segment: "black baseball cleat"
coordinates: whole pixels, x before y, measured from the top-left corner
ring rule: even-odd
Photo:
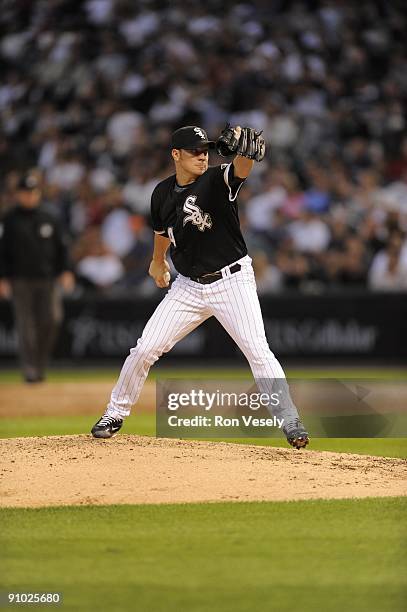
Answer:
[[[114,418],[106,414],[104,414],[93,427],[91,431],[93,437],[98,438],[110,438],[114,436],[121,428],[123,424],[123,419],[119,418]]]
[[[283,427],[283,430],[286,436],[288,443],[292,446],[297,449],[305,448],[309,442],[309,435],[301,421],[299,419],[295,419],[295,420],[288,423],[286,427]]]

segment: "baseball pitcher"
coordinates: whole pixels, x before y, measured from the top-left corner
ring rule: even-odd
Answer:
[[[254,163],[263,161],[265,153],[265,142],[261,134],[251,128],[231,127],[227,125],[216,142],[209,141],[206,132],[198,126],[184,126],[172,133],[171,152],[175,167],[175,173],[158,184],[152,194],[151,213],[155,235],[153,257],[148,272],[159,288],[168,288],[170,281],[170,270],[166,255],[169,248],[173,263],[178,273],[171,287],[151,317],[135,347],[131,349],[110,398],[106,411],[92,429],[92,436],[99,438],[109,438],[119,431],[138,398],[151,366],[166,352],[209,317],[215,316],[246,356],[260,391],[271,394],[276,381],[285,388],[277,416],[284,419],[283,430],[290,444],[298,449],[308,445],[309,437],[292,402],[282,367],[268,346],[251,261],[240,229],[237,196]],[[235,156],[232,162],[212,167],[208,166],[208,149],[213,146],[224,157]],[[270,413],[276,416],[277,409],[270,406]]]

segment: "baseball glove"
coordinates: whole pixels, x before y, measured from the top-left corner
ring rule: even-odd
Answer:
[[[239,141],[235,134],[235,130],[228,122],[225,128],[224,128],[216,142],[216,149],[219,155],[226,157],[232,155],[236,153]]]
[[[263,132],[257,132],[252,128],[246,127],[242,129],[238,145],[236,152],[237,154],[259,162],[263,160],[265,155],[265,141],[261,134]]]
[[[216,149],[219,154],[226,157],[231,155],[236,154],[261,162],[265,155],[265,141],[260,132],[256,132],[253,128],[241,128],[241,132],[239,140],[236,138],[235,129],[228,124],[227,124],[216,142]]]

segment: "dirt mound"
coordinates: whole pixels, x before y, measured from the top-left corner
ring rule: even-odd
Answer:
[[[34,507],[73,504],[109,504],[222,501],[288,500],[407,495],[407,461],[400,459],[276,448],[209,442],[160,439],[129,435],[120,435],[110,440],[96,440],[87,435],[5,439],[0,440],[0,506]]]

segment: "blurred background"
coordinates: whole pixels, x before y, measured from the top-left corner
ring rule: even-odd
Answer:
[[[403,1],[253,1],[249,3],[223,1],[38,0],[2,0],[0,18],[0,216],[14,206],[19,178],[28,170],[35,173],[41,185],[44,206],[64,228],[77,281],[75,292],[66,300],[65,319],[56,356],[75,360],[123,357],[134,342],[162,293],[147,276],[153,240],[149,214],[150,197],[156,183],[173,172],[168,146],[170,132],[184,124],[202,125],[214,140],[227,121],[263,130],[268,146],[267,157],[256,169],[239,196],[242,227],[255,269],[270,344],[278,354],[292,359],[329,357],[403,362],[407,356],[407,147],[406,108],[407,98],[406,9]],[[213,335],[213,320],[174,348],[173,358],[236,358],[234,345]],[[0,358],[4,364],[14,359],[17,345],[9,303],[0,302]],[[212,153],[210,164],[223,161]]]

